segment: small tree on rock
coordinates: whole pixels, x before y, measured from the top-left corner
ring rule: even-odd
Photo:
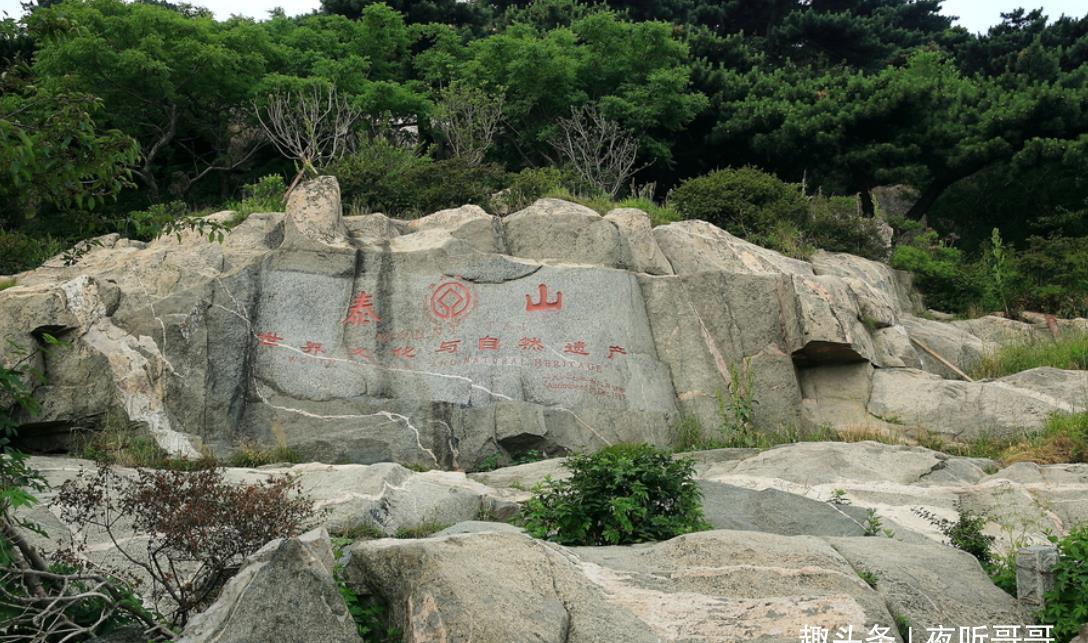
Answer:
[[[289,193],[305,174],[317,175],[317,169],[340,159],[351,151],[355,137],[355,127],[361,113],[346,100],[339,96],[335,88],[315,83],[306,89],[280,91],[268,95],[264,105],[255,104],[255,113],[266,135],[283,155],[296,161],[298,172],[288,189]]]

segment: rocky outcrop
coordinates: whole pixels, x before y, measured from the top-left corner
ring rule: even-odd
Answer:
[[[936,544],[907,544],[883,538],[820,538],[722,530],[685,535],[666,542],[627,547],[563,547],[515,533],[464,533],[411,541],[379,540],[354,545],[346,576],[358,589],[388,598],[394,622],[405,634],[405,641],[462,640],[577,641],[797,641],[802,631],[854,632],[863,637],[881,632],[896,641],[896,619],[907,619],[916,632],[928,627],[1027,622],[1014,599],[995,587],[969,554]],[[862,570],[876,575],[875,589],[858,576]]]
[[[876,626],[896,633],[896,618],[915,628],[1023,623],[1028,619],[1014,599],[995,587],[972,556],[950,547],[934,520],[954,520],[965,508],[986,517],[985,533],[995,536],[996,555],[1088,522],[1088,465],[1037,465],[1023,462],[1000,470],[993,461],[950,456],[922,448],[869,443],[796,443],[766,450],[725,449],[692,453],[706,516],[714,529],[661,542],[621,547],[565,547],[531,538],[515,526],[480,519],[506,516],[545,476],[562,477],[566,472],[560,458],[473,474],[410,471],[395,465],[304,465],[226,470],[226,480],[246,483],[270,474],[293,473],[323,513],[324,526],[338,534],[430,530],[456,522],[428,538],[360,540],[341,559],[351,589],[381,599],[406,640],[647,640],[797,641],[803,627],[848,628],[867,636]],[[185,640],[354,640],[328,573],[332,565],[326,536],[322,530],[303,538],[273,542],[255,555],[211,608],[190,623]],[[88,554],[96,564],[126,565],[104,535],[60,522],[46,491],[41,503],[22,515],[45,525],[52,539],[34,538],[45,547],[69,531],[88,538]],[[29,464],[43,472],[54,489],[75,474],[80,463],[69,459],[34,457]],[[882,524],[876,537],[862,537],[871,510]],[[289,623],[281,617],[303,611]],[[134,535],[123,533],[128,548]]]
[[[378,214],[342,218],[336,181],[325,176],[293,190],[286,214],[252,214],[219,245],[191,232],[145,244],[108,236],[71,267],[58,258],[17,278],[17,284],[0,292],[0,338],[23,346],[46,382],[32,382],[43,413],[23,420],[22,438],[45,449],[62,448],[65,432],[115,422],[143,426],[164,449],[189,457],[206,448],[223,456],[242,443],[284,443],[310,459],[334,463],[396,462],[431,468],[466,469],[490,458],[535,449],[550,452],[589,451],[621,440],[666,444],[679,417],[692,415],[712,431],[732,390],[751,396],[756,427],[804,429],[823,424],[904,433],[920,430],[962,439],[1039,425],[1049,412],[1075,409],[1083,396],[1075,376],[1051,370],[970,385],[932,353],[962,370],[1006,339],[1041,335],[1052,319],[1033,324],[991,319],[948,323],[919,318],[907,279],[882,264],[838,253],[817,253],[810,264],[761,248],[700,220],[652,227],[645,213],[628,208],[601,215],[575,204],[548,198],[501,219],[470,205],[403,222]],[[65,345],[43,352],[45,334],[61,338]],[[20,359],[13,350],[4,352],[4,365]]]
[[[322,528],[294,538],[273,540],[248,558],[241,569],[225,586],[214,603],[188,623],[179,641],[186,643],[244,643],[255,641],[274,643],[292,643],[303,640],[318,643],[346,643],[363,640],[357,635],[355,622],[341,598],[333,577],[333,554],[328,534]]]
[[[787,537],[736,531],[714,531],[688,535],[662,543],[633,547],[567,548],[512,533],[482,533],[446,536],[412,541],[379,540],[354,545],[347,571],[348,583],[389,598],[394,623],[401,627],[407,641],[461,640],[528,641],[661,641],[666,640],[795,641],[803,626],[850,627],[868,632],[873,623],[895,628],[882,600],[827,543],[811,537]]]

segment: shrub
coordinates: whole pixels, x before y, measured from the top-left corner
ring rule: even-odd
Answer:
[[[1036,310],[1066,317],[1088,316],[1088,237],[1055,237],[1047,238],[1035,236],[1028,239],[1027,247],[1016,255],[1015,263],[1019,278],[1013,297],[1013,304],[1020,309]]]
[[[131,211],[124,220],[120,231],[122,236],[128,238],[149,241],[159,236],[167,225],[176,220],[187,215],[188,207],[183,201],[173,201],[168,203],[162,203],[151,205],[145,210]]]
[[[473,166],[461,159],[452,158],[439,161],[409,169],[405,178],[409,183],[411,207],[400,215],[411,215],[428,214],[438,210],[472,204],[490,208],[491,195],[502,189],[507,179],[506,171],[498,164],[488,163]]]
[[[966,260],[962,251],[939,241],[936,231],[928,230],[917,235],[909,241],[896,247],[892,254],[890,262],[893,267],[914,273],[915,283],[924,294],[927,306],[950,312],[964,312],[981,301],[983,294],[982,280],[975,266]]]
[[[969,510],[961,510],[957,522],[952,522],[947,520],[939,521],[937,525],[941,532],[948,538],[951,545],[974,556],[984,568],[988,568],[992,561],[992,554],[991,549],[995,537],[984,534],[982,530],[986,523],[986,518]]]
[[[1045,606],[1038,615],[1039,622],[1054,625],[1053,635],[1058,643],[1066,643],[1077,635],[1083,623],[1088,622],[1088,525],[1082,525],[1063,538],[1050,537],[1051,541],[1057,544],[1059,551],[1059,558],[1055,569],[1056,583],[1053,589],[1044,595]]]
[[[700,492],[693,478],[694,462],[686,459],[672,459],[668,453],[643,444],[635,445],[622,444],[609,447],[591,455],[573,456],[564,464],[573,474],[566,480],[556,481],[549,479],[535,488],[533,497],[526,503],[523,513],[526,529],[535,537],[549,539],[565,545],[616,545],[661,540],[708,528],[702,513]]]
[[[6,232],[0,229],[0,274],[12,274],[35,268],[47,260],[64,250],[64,244],[52,237],[36,238],[20,232]]]
[[[684,219],[702,219],[756,243],[766,240],[777,224],[786,223],[799,230],[806,228],[808,216],[806,202],[799,189],[753,167],[719,170],[706,175],[686,180],[673,190],[668,201]]]
[[[507,212],[514,212],[524,208],[546,195],[563,189],[565,175],[561,169],[551,167],[526,168],[513,175],[502,201]]]
[[[461,159],[448,159],[437,161],[416,154],[410,149],[377,138],[360,146],[356,153],[341,160],[327,168],[327,173],[337,177],[340,184],[343,199],[356,212],[379,212],[398,217],[414,217],[447,208],[473,204],[489,207],[492,194],[502,189],[507,180],[507,173],[498,164],[488,163],[474,166]]]
[[[875,260],[884,260],[888,251],[880,234],[880,220],[862,216],[858,209],[856,197],[832,197],[814,196],[808,198],[809,217],[806,236],[807,244],[832,252],[845,252]]]
[[[380,136],[360,142],[355,152],[326,168],[325,172],[336,177],[340,185],[343,201],[351,205],[353,210],[365,212],[384,212],[395,216],[414,207],[412,183],[408,175],[428,166],[433,162],[429,157],[418,155],[410,148],[392,143]]]
[[[297,480],[290,477],[271,477],[261,483],[235,486],[224,482],[222,469],[209,469],[193,472],[138,470],[132,478],[119,474],[108,465],[100,465],[96,472],[83,471],[61,486],[54,502],[60,508],[63,521],[102,529],[113,541],[128,564],[137,567],[151,579],[150,599],[158,605],[170,604],[169,625],[182,628],[191,614],[209,604],[245,558],[273,539],[298,535],[315,516],[311,501],[300,494]],[[146,549],[123,537],[126,527],[147,539]],[[123,569],[109,570],[115,577],[131,576]],[[77,541],[74,545],[76,552],[82,547]]]
[[[282,212],[284,208],[284,198],[287,187],[282,176],[275,174],[271,174],[260,178],[257,182],[244,185],[242,189],[243,197],[239,202],[230,204],[227,208],[235,211],[235,215],[230,222],[231,225],[236,225],[242,222],[250,214],[258,212]]]
[[[981,358],[971,369],[971,375],[976,378],[995,378],[1037,367],[1046,366],[1063,369],[1082,370],[1088,369],[1088,333],[1081,331],[1067,331],[1055,338],[1004,344],[995,351]]]

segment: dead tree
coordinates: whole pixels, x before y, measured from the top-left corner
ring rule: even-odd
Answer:
[[[471,166],[479,165],[490,148],[499,129],[502,118],[503,95],[491,96],[482,90],[459,83],[453,83],[441,91],[441,99],[432,118],[432,123],[441,134],[448,145],[453,156],[463,160]]]
[[[317,175],[317,169],[341,158],[351,150],[355,132],[355,125],[361,113],[338,95],[335,88],[316,84],[307,89],[283,91],[268,95],[263,105],[255,104],[254,108],[257,118],[269,139],[283,155],[296,161],[299,170],[288,189],[288,194],[305,174]]]
[[[571,108],[571,117],[558,119],[558,133],[551,140],[552,145],[582,181],[606,194],[611,198],[615,198],[627,180],[640,169],[635,167],[638,150],[638,140],[617,122],[605,117],[595,105]]]

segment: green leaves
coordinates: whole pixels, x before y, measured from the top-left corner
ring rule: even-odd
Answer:
[[[1037,616],[1040,623],[1054,624],[1054,638],[1060,642],[1068,641],[1078,634],[1082,624],[1088,621],[1088,526],[1080,526],[1061,539],[1052,538],[1059,548],[1059,561],[1055,569],[1056,580],[1054,588],[1044,595],[1045,606]]]
[[[615,545],[668,539],[686,533],[708,528],[703,518],[700,500],[701,495],[693,479],[693,461],[681,459],[675,460],[667,453],[644,444],[611,446],[589,456],[573,456],[564,464],[573,473],[569,479],[560,481],[548,479],[534,490],[534,496],[526,503],[523,513],[526,528],[534,537],[550,539],[565,545]]]

